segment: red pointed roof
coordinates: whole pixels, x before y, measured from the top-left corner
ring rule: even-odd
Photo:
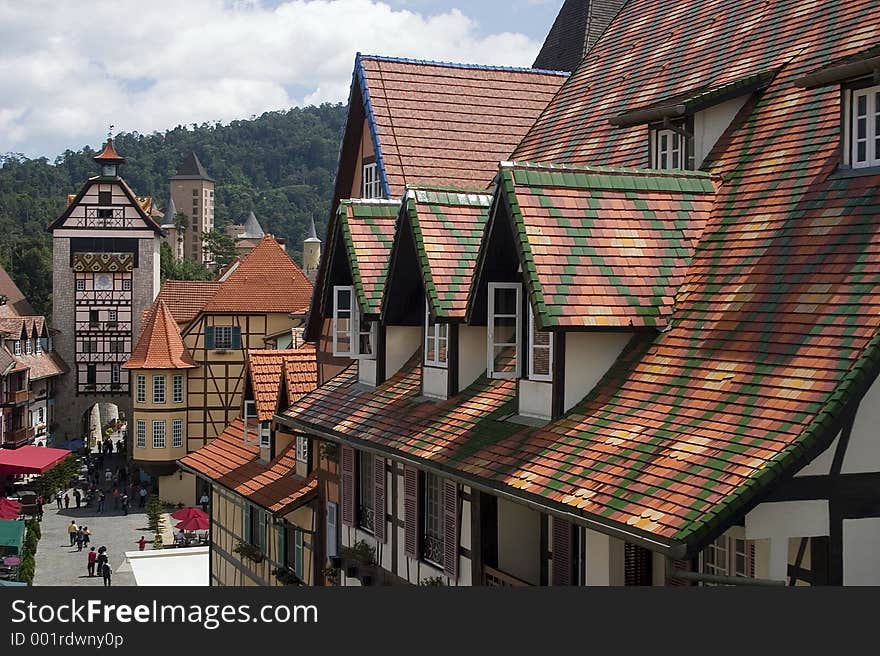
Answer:
[[[112,138],[108,138],[108,139],[101,153],[100,153],[92,158],[97,162],[103,164],[121,164],[125,162],[125,159],[116,152]]]
[[[310,303],[313,285],[272,236],[266,236],[240,263],[221,284],[216,293],[202,310],[209,313],[239,312],[246,313],[295,313]]]
[[[164,302],[160,298],[154,305],[145,324],[135,350],[127,362],[122,367],[126,369],[179,369],[194,368],[198,366],[192,359],[186,350],[176,323],[170,311]]]

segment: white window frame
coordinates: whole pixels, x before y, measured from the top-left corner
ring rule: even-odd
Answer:
[[[685,170],[687,167],[687,140],[682,134],[670,129],[656,129],[652,130],[653,138],[652,150],[653,164],[652,168],[662,170]],[[679,166],[676,167],[672,166],[673,155],[678,151],[678,160]],[[668,137],[667,143],[671,146],[665,150],[661,150],[662,146],[663,137]],[[667,158],[667,165],[663,166],[662,159],[665,154]],[[677,148],[672,147],[673,143]]]
[[[119,363],[111,363],[111,384],[119,384],[121,381],[121,369]]]
[[[142,419],[138,419],[136,422],[136,447],[141,448],[146,448],[146,421]]]
[[[14,350],[13,352],[15,356],[20,356],[22,355],[22,351],[21,340],[15,340],[14,343]]]
[[[229,350],[233,348],[233,326],[229,325],[216,325],[213,327],[214,335],[214,350]],[[221,339],[221,334],[224,337]]]
[[[166,446],[165,419],[161,420],[152,420],[153,438],[153,448],[158,449],[164,449]]]
[[[138,374],[136,377],[136,401],[139,403],[146,403],[146,375]]]
[[[130,278],[123,278],[122,281],[122,290],[125,291],[131,291],[132,289],[132,279]]]
[[[35,353],[38,355],[42,353],[43,352],[42,343],[42,339],[38,338],[35,342]]]
[[[880,166],[880,148],[878,142],[880,135],[877,130],[877,116],[880,112],[880,103],[878,97],[880,93],[880,84],[869,87],[849,90],[848,96],[849,104],[847,115],[848,120],[845,132],[848,138],[848,152],[850,166],[855,169]],[[860,97],[865,97],[865,139],[857,139],[857,132],[859,119],[858,110],[858,101]],[[863,141],[865,145],[865,160],[857,160],[858,146]]]
[[[184,403],[184,376],[180,374],[174,374],[172,380],[172,403]]]
[[[259,423],[259,446],[262,448],[271,448],[271,422],[267,421]]]
[[[431,323],[428,304],[426,299],[425,308],[425,322],[424,326],[425,334],[424,355],[425,359],[424,362],[426,366],[441,368],[448,368],[448,339],[449,333],[448,324],[441,323],[437,322]],[[441,342],[444,346],[444,357],[441,361],[439,355],[441,352]],[[429,355],[432,351],[434,355],[433,359]],[[441,328],[444,332],[441,336]]]
[[[338,521],[338,505],[334,502],[327,502],[327,518],[326,545],[327,557],[329,558],[338,556],[338,541],[337,537]]]
[[[164,404],[166,401],[166,383],[164,375],[155,375],[152,377],[153,389],[152,400],[153,404]]]
[[[26,341],[25,339],[25,354],[27,355],[31,355],[32,353],[32,341],[31,339],[27,339]]]
[[[112,310],[108,310],[108,322],[112,323],[113,322],[118,322],[118,311],[114,309],[110,309]]]
[[[183,419],[172,419],[172,448],[179,448],[183,446]]]
[[[521,337],[522,327],[521,307],[522,303],[522,283],[488,283],[487,335],[487,374],[489,378],[502,379],[519,378],[521,369],[521,359],[522,341]],[[515,367],[514,371],[498,372],[494,370],[494,354],[496,346],[509,346],[509,343],[495,343],[494,334],[494,318],[515,318],[515,336],[516,340]],[[495,309],[495,291],[502,289],[511,289],[516,291],[516,315],[505,314],[496,316]]]
[[[309,444],[308,437],[304,435],[297,435],[296,454],[296,461],[307,463],[309,454]]]
[[[528,340],[529,368],[529,379],[535,381],[553,382],[553,359],[554,355],[553,348],[554,337],[552,332],[548,331],[537,331],[543,332],[549,335],[549,341],[547,346],[534,344],[535,328],[535,319],[533,310],[530,303],[529,308],[529,336]],[[535,353],[535,349],[548,350],[548,366],[549,370],[547,374],[538,374],[534,372]]]
[[[339,285],[333,287],[333,305],[332,328],[333,355],[339,357],[348,357],[358,359],[376,359],[375,350],[377,339],[377,321],[369,321],[369,331],[361,331],[361,311],[354,287],[350,285]],[[339,338],[342,333],[337,328],[340,312],[349,312],[349,324],[347,333],[349,339],[350,347],[348,351],[341,350],[339,346]],[[349,310],[340,310],[340,293],[348,293],[350,297]],[[367,336],[373,352],[367,353],[361,352],[361,340],[362,336]]]
[[[76,291],[85,291],[86,289],[86,283],[85,279],[80,277],[76,279],[75,285],[76,287]]]
[[[755,563],[751,561],[750,554],[753,541],[745,539],[745,533],[742,527],[736,527],[719,536],[703,549],[699,558],[700,573],[708,574],[749,578],[755,578]],[[746,570],[742,571],[737,570],[737,554],[742,555]],[[718,556],[722,556],[723,562],[717,564]],[[738,542],[743,546],[744,551],[738,550]]]
[[[369,164],[364,164],[362,168],[362,199],[382,198],[381,182],[379,175],[377,163],[371,163]]]

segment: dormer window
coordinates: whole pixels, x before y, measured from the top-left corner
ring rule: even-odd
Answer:
[[[32,353],[32,342],[29,338],[28,340],[25,340],[25,354],[27,355],[31,355]]]
[[[43,350],[42,341],[43,340],[39,339],[35,341],[35,351],[37,355],[41,354]]]
[[[363,175],[362,198],[369,199],[382,197],[380,180],[376,163],[370,163],[363,166]]]
[[[424,347],[425,357],[425,366],[447,368],[448,329],[448,324],[436,322],[432,320],[426,302],[425,317],[425,343]]]
[[[847,132],[849,139],[849,148],[846,149],[849,155],[849,163],[852,168],[862,168],[880,166],[880,86],[869,86],[871,87],[846,89],[850,105],[849,118],[849,128]]]
[[[353,286],[334,286],[333,291],[334,303],[332,327],[334,356],[371,359],[375,357],[376,327],[376,322],[366,320],[362,318]]]
[[[520,365],[521,283],[488,283],[487,357],[487,376],[495,379],[518,378],[520,373]]]
[[[537,381],[552,381],[553,345],[552,332],[537,330],[533,311],[529,306],[529,379]]]
[[[14,343],[14,349],[13,351],[14,355],[19,356],[22,354],[22,349],[21,340],[16,340]]]
[[[680,170],[689,168],[688,163],[688,139],[685,134],[683,127],[672,126],[666,127],[652,128],[650,132],[651,144],[651,168],[663,170]]]

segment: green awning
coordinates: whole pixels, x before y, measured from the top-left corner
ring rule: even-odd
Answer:
[[[0,520],[0,549],[8,552],[8,548],[12,547],[16,553],[20,552],[23,544],[25,529],[25,522],[16,520]]]

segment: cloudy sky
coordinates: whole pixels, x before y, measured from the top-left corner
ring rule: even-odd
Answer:
[[[355,52],[450,61],[518,66],[530,66],[563,0],[182,0],[115,0],[111,2],[92,0],[0,0],[0,153],[20,152],[30,157],[54,157],[64,150],[99,146],[111,122],[117,131],[153,132],[178,125],[245,118],[267,111],[347,98]]]

